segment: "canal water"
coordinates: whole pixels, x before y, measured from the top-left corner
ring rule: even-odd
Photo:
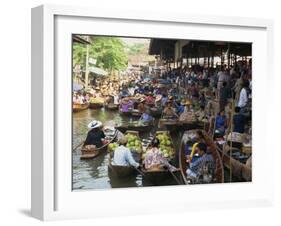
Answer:
[[[142,176],[139,174],[123,180],[108,175],[108,171],[109,155],[106,153],[100,155],[93,159],[87,160],[80,160],[81,148],[80,147],[73,151],[72,155],[73,157],[73,179],[72,183],[73,187],[73,190],[86,189],[99,189],[129,187],[140,187],[150,185],[148,184],[143,184]],[[88,131],[87,124],[93,120],[97,120],[102,121],[104,126],[112,126],[116,123],[120,123],[125,122],[131,120],[136,120],[136,118],[121,115],[116,111],[110,111],[103,108],[99,109],[89,109],[79,112],[73,114],[73,147],[75,147],[85,140]],[[176,150],[178,150],[181,136],[182,136],[181,132],[177,132],[172,134],[172,139],[173,139]],[[140,134],[142,140],[152,136],[157,129],[157,126],[151,130]],[[157,119],[155,125],[158,125]],[[171,181],[171,184],[174,184],[174,181]]]

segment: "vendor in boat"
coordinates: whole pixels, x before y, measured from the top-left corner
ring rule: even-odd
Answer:
[[[139,84],[137,89],[135,89],[135,95],[136,93],[143,94],[144,92],[144,88],[140,85]]]
[[[162,107],[165,107],[168,101],[168,98],[166,94],[163,94],[161,100]]]
[[[185,154],[187,162],[193,162],[197,160],[198,156],[199,155],[194,155],[195,153],[197,144],[201,143],[205,143],[204,135],[202,131],[201,130],[197,130],[193,139],[186,143],[185,148]]]
[[[73,103],[75,104],[79,104],[79,99],[77,93],[74,93],[73,96]]]
[[[159,109],[160,108],[162,108],[161,102],[162,96],[163,95],[157,95],[155,99],[155,107]]]
[[[205,108],[204,106],[200,106],[200,109],[199,110],[195,112],[195,115],[198,120],[199,121],[208,123],[206,122],[208,122],[208,118],[206,112],[205,113]]]
[[[121,108],[120,108],[122,112],[129,112],[130,109],[133,108],[133,102],[126,97],[122,99],[121,102]]]
[[[163,118],[168,119],[177,119],[179,116],[178,115],[172,107],[172,102],[170,101],[168,101],[166,107],[164,109],[163,114]]]
[[[140,102],[137,107],[138,111],[142,114],[146,111],[145,100],[145,98],[141,98],[140,101]]]
[[[103,124],[99,121],[94,120],[88,124],[88,127],[90,130],[87,135],[87,137],[84,143],[85,147],[87,145],[94,145],[98,148],[104,145],[106,141],[105,140],[105,135],[102,129],[101,130],[102,125]]]
[[[187,101],[182,103],[184,106],[185,104],[184,112],[180,115],[179,120],[180,121],[196,121],[196,117],[194,112],[191,110],[190,105],[191,107],[191,103],[188,99]]]
[[[179,114],[179,115],[183,113],[184,111],[184,109],[185,107],[183,102],[178,101],[176,102],[177,106],[177,114]]]
[[[145,124],[151,123],[153,120],[153,118],[150,114],[150,112],[148,108],[142,115],[140,119],[139,120]]]
[[[245,129],[245,121],[246,123],[245,117],[244,115],[240,113],[240,107],[235,107],[235,114],[233,116],[233,132],[242,133],[244,133]]]
[[[126,146],[126,145],[128,141],[126,137],[124,135],[118,142],[120,146],[117,147],[114,152],[114,156],[112,161],[112,165],[125,166],[132,166],[136,168],[138,168],[140,165],[134,159],[131,152]]]
[[[154,105],[155,100],[154,99],[152,92],[149,92],[148,95],[145,100],[146,102],[146,104],[150,105]]]
[[[176,169],[176,168],[169,164],[168,160],[164,157],[163,153],[161,152],[159,148],[160,142],[158,138],[154,138],[152,141],[151,145],[151,149],[146,152],[145,154],[145,158],[143,162],[144,164],[144,168],[149,171],[159,170],[164,168],[168,168],[173,171]]]
[[[207,152],[207,148],[206,144],[202,143],[198,143],[195,149],[196,154],[199,156],[196,160],[197,161],[193,161],[189,159],[188,158],[187,163],[189,163],[189,166],[186,171],[187,176],[193,178],[197,178],[201,173],[200,171],[207,167],[209,172],[210,171],[213,174],[215,170],[215,162],[211,154]]]
[[[113,97],[113,104],[118,105],[119,103],[119,97],[116,92],[115,94],[114,92]]]

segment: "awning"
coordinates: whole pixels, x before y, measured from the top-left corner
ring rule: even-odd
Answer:
[[[107,72],[102,69],[101,69],[97,67],[91,66],[90,68],[89,66],[89,71],[95,74],[103,76],[107,76],[109,74]]]
[[[73,91],[78,91],[83,89],[83,85],[77,83],[73,83]]]

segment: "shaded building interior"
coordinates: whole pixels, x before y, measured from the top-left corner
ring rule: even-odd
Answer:
[[[149,49],[149,55],[156,55],[156,61],[163,66],[167,66],[169,67],[176,68],[185,66],[189,67],[193,65],[200,65],[206,67],[215,67],[219,65],[226,65],[228,68],[238,61],[249,61],[252,57],[252,43],[225,42],[221,41],[203,41],[193,40],[155,39],[151,39]]]

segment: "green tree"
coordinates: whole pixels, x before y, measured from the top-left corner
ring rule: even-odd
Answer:
[[[89,47],[89,57],[97,60],[96,66],[104,69],[108,71],[117,70],[124,70],[127,66],[128,60],[127,55],[125,50],[126,46],[124,44],[121,39],[113,37],[103,37],[91,36],[90,41],[91,39],[91,44]],[[85,69],[86,53],[86,45],[74,43],[73,46],[73,66],[80,64]]]
[[[85,68],[86,58],[86,46],[82,44],[77,43],[73,43],[73,66],[77,65],[81,65],[81,67]]]

